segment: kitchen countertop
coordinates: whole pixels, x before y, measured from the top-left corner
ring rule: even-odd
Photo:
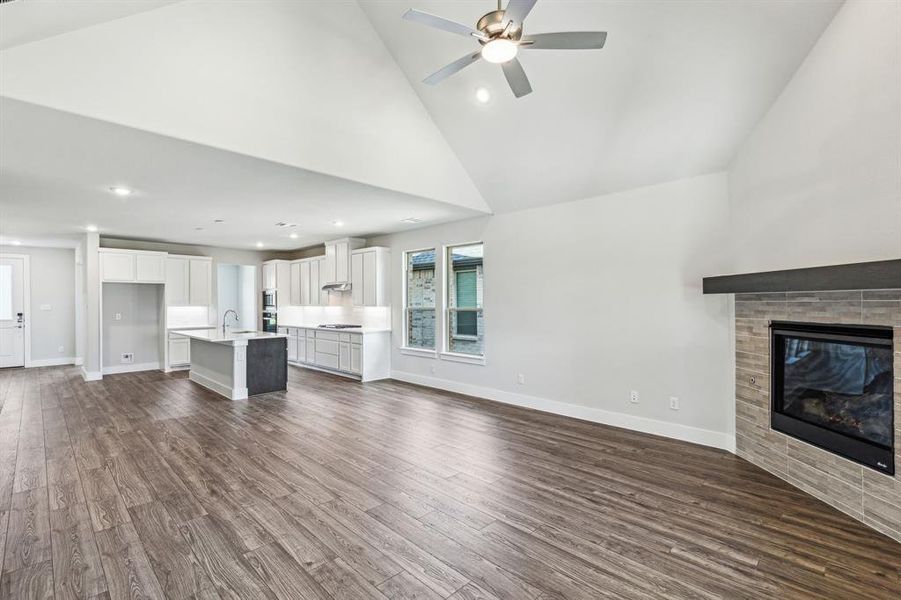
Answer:
[[[280,323],[279,328],[295,328],[311,330],[322,331],[337,333],[345,333],[366,334],[390,332],[391,328],[381,327],[361,327],[357,328],[335,329],[319,327],[318,325],[281,325]]]
[[[182,330],[186,331],[191,330],[201,330],[214,329],[217,327],[214,325],[207,325],[203,326],[185,326],[181,327],[175,326],[167,328],[167,331],[174,332]]]
[[[265,339],[282,338],[288,338],[286,334],[271,333],[258,331],[245,332],[241,330],[224,332],[220,328],[205,329],[200,330],[194,329],[188,329],[174,330],[169,332],[189,338],[207,342],[233,346],[238,345],[245,345],[248,341]]]

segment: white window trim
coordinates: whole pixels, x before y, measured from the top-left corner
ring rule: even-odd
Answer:
[[[442,328],[441,336],[442,342],[442,350],[439,355],[440,359],[455,362],[484,366],[486,362],[486,349],[483,338],[482,354],[478,355],[453,352],[449,350],[451,339],[459,339],[450,330],[450,321],[448,273],[448,249],[462,246],[482,244],[484,261],[485,245],[484,240],[468,241],[442,245],[441,273],[442,277],[441,282]],[[482,312],[484,324],[484,305],[476,309]],[[484,266],[483,268],[483,279],[484,277]]]
[[[413,253],[431,251],[437,253],[437,246],[423,248],[406,250],[401,255],[402,265],[402,326],[403,330],[402,339],[402,344],[399,348],[402,354],[421,356],[430,356],[434,358],[437,354],[438,338],[437,331],[435,338],[435,348],[430,349],[426,348],[412,347],[408,345],[408,310],[413,307],[408,307],[408,265],[407,258],[409,254]],[[436,291],[436,306],[431,308],[435,313],[436,324],[438,323],[437,316],[439,308],[437,304],[437,289]],[[419,309],[427,310],[431,307],[418,307]],[[436,263],[436,273],[439,267]]]
[[[448,352],[441,352],[440,355],[441,360],[484,366],[486,363],[485,355],[476,355]]]
[[[402,346],[398,350],[403,354],[413,356],[417,356],[427,358],[436,358],[437,354],[436,350],[432,349],[418,348],[414,347]]]

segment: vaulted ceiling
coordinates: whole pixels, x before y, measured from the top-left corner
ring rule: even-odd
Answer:
[[[403,213],[429,224],[486,212],[503,212],[577,199],[724,169],[738,146],[773,101],[837,10],[840,0],[576,2],[540,0],[526,21],[526,31],[605,30],[610,36],[600,51],[523,51],[521,58],[535,92],[514,100],[498,67],[480,62],[432,88],[420,81],[434,70],[476,48],[475,41],[401,20],[410,6],[472,25],[494,2],[427,2],[415,0],[200,2],[11,2],[0,7],[0,109],[17,111],[23,121],[2,120],[0,126],[23,142],[36,132],[25,153],[7,145],[0,156],[0,235],[11,236],[61,203],[77,199],[89,212],[103,206],[105,186],[120,183],[140,187],[145,202],[178,205],[189,192],[199,216],[229,205],[265,215],[258,225],[251,218],[238,244],[233,233],[211,236],[206,243],[242,245],[271,232],[269,207],[289,208],[292,190],[297,212],[311,211],[305,241],[334,236],[330,216],[357,215],[361,234],[408,228],[395,217]],[[83,212],[57,223],[59,231],[77,231],[86,220],[97,221],[108,234],[167,239],[164,233],[127,219],[109,220]],[[208,169],[192,183],[183,168],[154,169],[167,143],[175,156],[187,156]],[[257,165],[260,178],[277,178],[279,198],[251,176],[230,177],[236,164]],[[84,153],[70,164],[43,160],[38,143]],[[121,138],[128,168],[76,136],[95,138],[109,150]],[[492,95],[487,105],[475,102],[474,89],[485,86]],[[217,167],[227,185],[211,185]],[[40,123],[54,120],[64,124],[52,131]],[[333,192],[328,201],[319,195],[325,186]],[[209,194],[195,183],[210,183]]]

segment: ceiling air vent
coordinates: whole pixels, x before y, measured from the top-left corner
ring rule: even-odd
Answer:
[[[0,4],[4,4],[16,2],[18,0],[0,0]]]

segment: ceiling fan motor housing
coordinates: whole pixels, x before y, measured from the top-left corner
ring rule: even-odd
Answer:
[[[522,36],[522,27],[512,27],[505,33],[507,22],[504,18],[505,14],[505,10],[497,10],[488,13],[481,17],[477,23],[476,28],[486,34],[489,39],[478,39],[479,43],[483,45],[492,40],[502,37],[518,43]]]

